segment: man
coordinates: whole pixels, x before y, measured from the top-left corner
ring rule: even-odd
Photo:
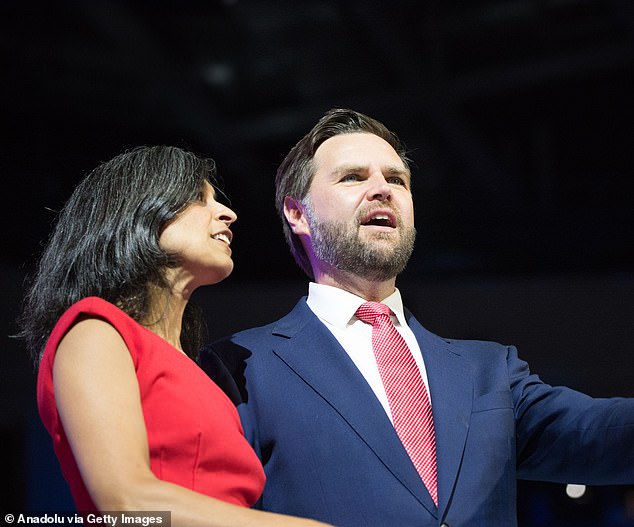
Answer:
[[[403,306],[395,282],[412,252],[415,234],[410,172],[405,151],[398,138],[379,122],[351,110],[335,109],[328,112],[290,152],[276,174],[276,199],[287,241],[297,262],[311,279],[308,293],[287,316],[267,326],[244,331],[213,345],[202,357],[210,372],[218,355],[233,365],[240,397],[239,411],[248,437],[264,464],[268,480],[260,504],[264,509],[316,518],[340,526],[395,526],[510,527],[516,525],[516,482],[518,478],[593,484],[634,484],[634,401],[627,399],[594,399],[569,389],[545,385],[518,357],[515,348],[488,342],[448,340],[428,332]]]

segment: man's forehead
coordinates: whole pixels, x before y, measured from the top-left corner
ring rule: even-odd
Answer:
[[[389,143],[378,136],[368,133],[351,133],[349,134],[339,134],[324,141],[315,152],[314,159],[317,169],[325,168],[329,171],[351,168],[363,169],[373,164],[378,164],[392,171],[409,173],[399,155]]]

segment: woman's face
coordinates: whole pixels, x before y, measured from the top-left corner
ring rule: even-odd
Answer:
[[[233,236],[229,227],[237,218],[236,214],[230,209],[217,201],[215,191],[206,181],[197,201],[188,205],[178,216],[165,227],[159,239],[159,244],[162,249],[179,257],[180,261],[178,267],[167,269],[167,279],[176,288],[193,291],[196,287],[220,282],[230,274],[233,268],[230,245]]]

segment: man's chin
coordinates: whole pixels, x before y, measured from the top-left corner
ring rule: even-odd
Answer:
[[[401,240],[400,234],[396,231],[389,232],[383,231],[375,231],[371,232],[360,233],[359,240],[368,247],[376,247],[389,249],[393,250],[398,247]]]

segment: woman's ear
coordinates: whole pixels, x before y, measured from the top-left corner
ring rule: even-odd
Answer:
[[[310,235],[310,232],[307,220],[305,215],[303,206],[299,200],[286,196],[284,200],[284,214],[289,225],[292,231],[295,235]]]

